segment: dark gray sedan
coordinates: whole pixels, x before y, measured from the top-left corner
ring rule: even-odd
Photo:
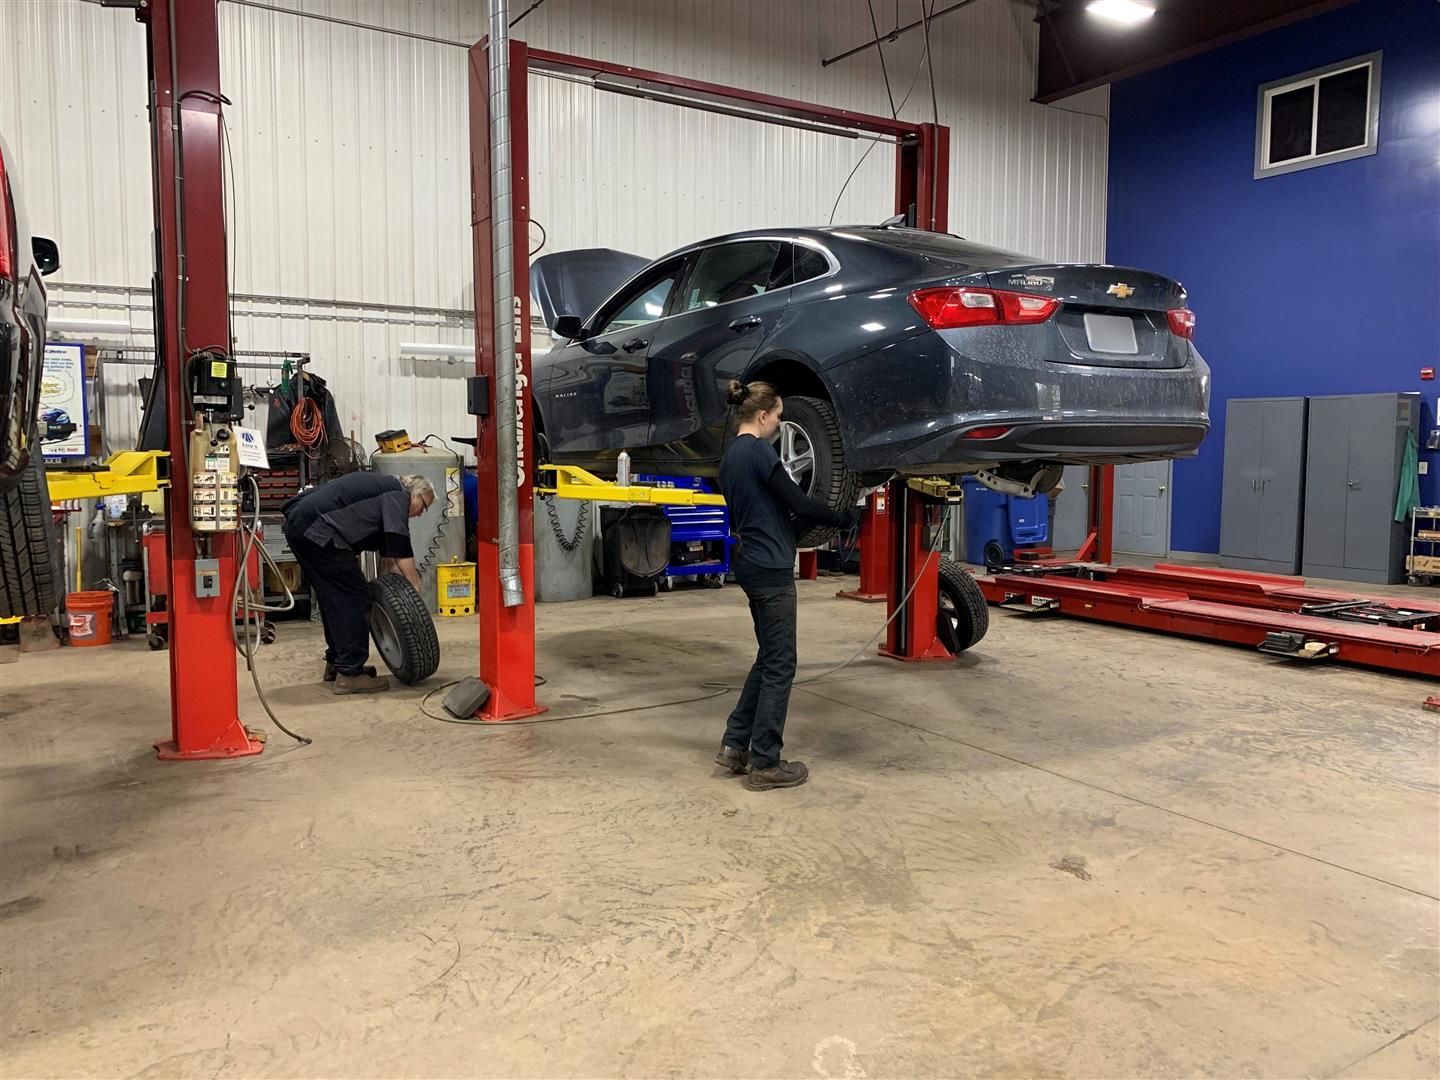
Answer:
[[[1194,318],[1181,285],[1154,272],[1101,265],[1051,264],[943,234],[882,226],[770,230],[725,236],[689,247],[652,262],[602,249],[554,254],[535,260],[531,285],[557,344],[534,364],[534,388],[544,452],[554,461],[612,473],[618,452],[628,449],[637,471],[708,476],[715,473],[728,436],[725,384],[732,378],[772,381],[786,401],[779,451],[800,486],[836,506],[848,505],[861,487],[894,475],[974,474],[996,489],[1025,494],[1052,489],[1065,463],[1123,463],[1193,455],[1209,428],[1210,371],[1193,344]]]

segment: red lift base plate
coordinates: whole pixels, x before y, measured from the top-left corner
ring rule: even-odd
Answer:
[[[237,748],[220,748],[214,747],[185,752],[180,751],[175,740],[165,740],[157,741],[153,744],[159,761],[184,761],[225,759],[257,755],[263,752],[266,743],[246,736],[246,746]]]
[[[935,640],[924,654],[917,656],[904,655],[890,651],[884,648],[878,649],[878,655],[891,659],[911,663],[934,663],[952,661],[956,659],[955,655],[951,653],[939,642]]]
[[[492,694],[491,698],[480,709],[475,719],[480,722],[498,725],[530,718],[549,711],[549,707],[538,702],[530,707],[517,707],[513,705],[503,708],[495,703],[497,695]]]
[[[888,598],[886,593],[868,593],[857,589],[848,591],[843,590],[835,592],[837,597],[866,603],[884,603]]]

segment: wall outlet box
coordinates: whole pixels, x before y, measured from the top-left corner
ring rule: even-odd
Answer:
[[[1418,473],[1421,475],[1428,475],[1428,467],[1429,463],[1425,461],[1418,461]]]

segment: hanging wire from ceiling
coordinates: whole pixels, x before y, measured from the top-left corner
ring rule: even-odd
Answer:
[[[880,62],[891,113],[893,119],[898,117],[895,101],[888,75],[888,68],[883,53],[883,47],[876,47]],[[867,0],[867,6],[872,27],[876,40],[880,37],[874,9],[873,0]]]
[[[837,195],[828,219],[828,224],[834,224],[835,216],[838,211],[838,207],[849,184],[878,143],[872,142],[862,154],[846,178]],[[910,99],[918,83],[919,77],[929,58],[929,39],[927,34],[921,57],[915,68],[910,85],[895,111],[893,118],[898,118],[898,112],[903,110]],[[924,0],[921,0],[922,12],[924,9]]]
[[[937,0],[929,0],[928,11],[926,7],[926,0],[921,0],[922,12],[924,16],[923,23],[924,45],[932,102],[932,115],[935,126],[939,127],[938,104],[933,57],[930,34],[930,24],[934,16],[934,7]]]

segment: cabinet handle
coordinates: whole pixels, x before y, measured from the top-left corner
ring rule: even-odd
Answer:
[[[1258,492],[1259,488],[1259,483],[1258,479],[1252,479],[1252,491]]]
[[[1347,487],[1353,490],[1358,490],[1361,486],[1359,482],[1351,480],[1347,480]]]

